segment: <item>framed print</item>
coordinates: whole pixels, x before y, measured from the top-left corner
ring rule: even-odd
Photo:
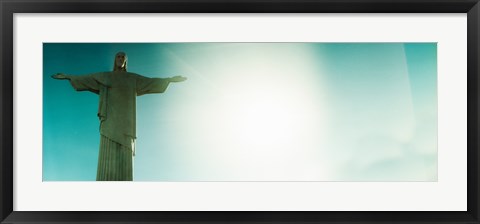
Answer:
[[[123,1],[73,2],[72,1],[1,1],[2,17],[2,60],[1,223],[80,223],[208,223],[212,222],[253,223],[261,222],[310,223],[431,222],[478,223],[478,56],[479,1],[266,1],[149,1],[143,2]]]

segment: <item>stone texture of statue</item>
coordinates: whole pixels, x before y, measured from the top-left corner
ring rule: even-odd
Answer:
[[[133,158],[135,154],[136,126],[136,97],[146,94],[157,93],[163,93],[171,82],[178,82],[185,81],[186,77],[178,76],[167,78],[149,78],[133,73],[127,71],[127,57],[125,53],[120,52],[115,55],[113,71],[96,73],[84,75],[68,75],[60,73],[53,75],[52,78],[69,80],[74,89],[78,91],[89,91],[99,95],[99,100],[98,115],[100,122],[100,136],[101,134],[97,173],[97,181],[133,181]]]

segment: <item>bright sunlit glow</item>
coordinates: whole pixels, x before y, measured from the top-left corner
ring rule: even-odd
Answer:
[[[237,45],[239,46],[212,50],[202,56],[215,58],[221,61],[213,67],[208,67],[209,77],[218,77],[214,80],[207,80],[214,88],[209,91],[216,96],[206,101],[197,101],[186,117],[195,118],[185,120],[184,125],[190,129],[187,138],[203,152],[194,155],[200,164],[203,157],[210,167],[206,173],[217,172],[234,173],[238,175],[234,180],[286,180],[319,179],[325,175],[318,163],[321,152],[322,124],[326,111],[322,104],[321,93],[322,89],[317,87],[321,75],[311,59],[309,50],[279,46],[259,47]],[[196,69],[194,79],[203,79],[203,71]],[[230,51],[235,51],[234,56],[221,58],[217,54],[229,55]],[[188,65],[193,69],[203,67],[200,65]],[[205,92],[205,88],[199,91]]]

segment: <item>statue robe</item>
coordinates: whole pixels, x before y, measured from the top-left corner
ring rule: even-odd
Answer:
[[[149,78],[133,73],[121,71],[105,72],[79,76],[68,76],[71,84],[76,91],[90,91],[99,95],[99,102],[98,115],[100,122],[100,130],[101,138],[100,142],[99,159],[97,171],[97,180],[101,181],[110,180],[133,180],[133,157],[135,153],[136,125],[136,96],[152,93],[163,93],[166,89],[169,83],[168,79],[156,78]]]

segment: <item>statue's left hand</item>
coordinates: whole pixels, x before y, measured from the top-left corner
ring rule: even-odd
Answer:
[[[188,78],[181,76],[176,76],[169,78],[169,81],[172,82],[181,82],[186,80]]]
[[[59,80],[65,79],[69,79],[68,76],[62,73],[58,73],[51,76],[51,77],[55,79],[61,79]]]

